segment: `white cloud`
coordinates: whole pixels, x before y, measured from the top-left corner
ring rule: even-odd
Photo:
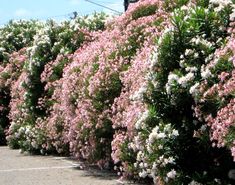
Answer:
[[[31,12],[25,9],[21,9],[23,8],[16,10],[14,13],[14,15],[18,17],[29,16],[31,15]]]
[[[80,4],[80,0],[69,0],[69,3],[73,5],[77,5]]]

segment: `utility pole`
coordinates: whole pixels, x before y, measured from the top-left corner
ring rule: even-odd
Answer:
[[[130,3],[134,3],[138,1],[139,0],[124,0],[124,9],[126,12]]]
[[[129,3],[129,0],[124,0],[124,10],[127,11]]]

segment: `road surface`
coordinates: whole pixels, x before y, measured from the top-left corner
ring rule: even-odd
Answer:
[[[111,173],[93,169],[85,170],[80,170],[78,162],[70,160],[69,158],[49,156],[33,156],[19,153],[19,150],[11,150],[7,147],[0,147],[0,185],[118,185],[123,184],[118,181],[118,177]],[[127,184],[132,184],[131,182]]]

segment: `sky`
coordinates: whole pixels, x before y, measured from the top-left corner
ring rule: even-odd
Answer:
[[[34,19],[45,20],[49,18],[60,20],[68,19],[74,11],[78,12],[78,15],[83,15],[90,14],[95,11],[98,12],[102,11],[113,14],[114,12],[111,11],[88,2],[85,0],[0,0],[0,25],[6,24],[9,20],[28,19]],[[123,5],[123,0],[89,0],[96,3],[101,4],[110,8],[118,11],[122,13],[124,8]]]

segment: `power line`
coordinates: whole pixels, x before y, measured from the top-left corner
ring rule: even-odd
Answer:
[[[101,4],[94,2],[90,0],[84,0],[92,4],[95,4],[96,5],[107,9],[117,13],[120,14],[121,14],[123,13],[116,10]]]

